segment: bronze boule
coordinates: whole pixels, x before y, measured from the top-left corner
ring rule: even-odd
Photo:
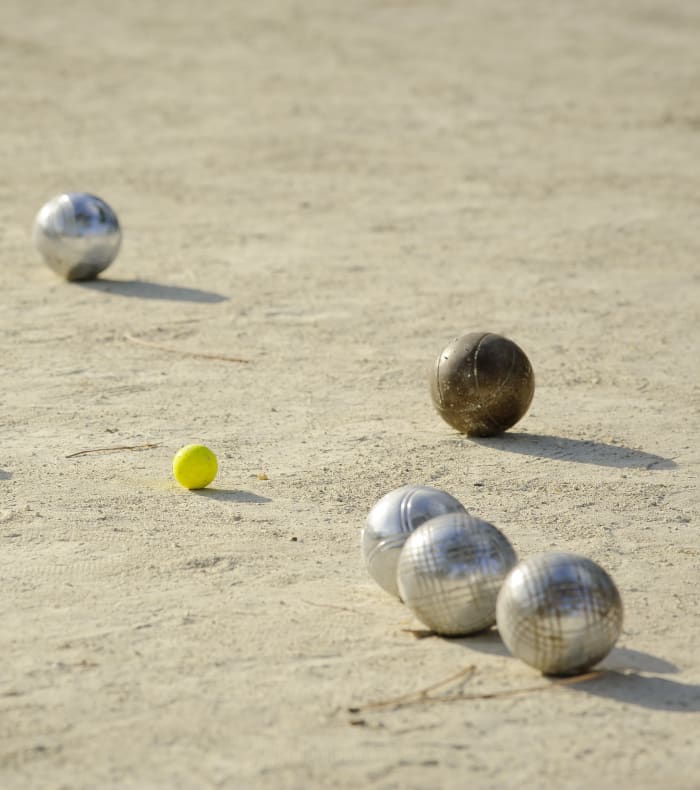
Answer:
[[[510,428],[524,416],[533,398],[535,384],[533,371],[527,356],[516,343],[498,334],[483,332],[472,332],[457,338],[447,345],[437,358],[431,377],[431,393],[433,402],[440,416],[456,430],[469,436],[494,436]]]

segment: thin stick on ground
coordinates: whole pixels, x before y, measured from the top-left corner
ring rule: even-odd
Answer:
[[[548,685],[541,685],[512,689],[506,689],[488,693],[468,694],[460,694],[449,697],[439,698],[431,698],[429,702],[449,702],[459,700],[484,700],[498,698],[504,698],[513,696],[541,691],[546,691],[556,687],[563,686],[574,685],[594,680],[603,676],[606,674],[605,670],[598,670],[588,673],[571,677],[554,679]]]
[[[140,445],[118,446],[97,448],[82,450],[65,456],[65,458],[72,458],[93,453],[108,452],[114,452],[126,450],[134,451],[139,450],[146,450],[155,448],[161,445],[158,443],[146,443]]]
[[[401,631],[406,633],[410,633],[414,638],[418,639],[422,639],[435,637],[439,636],[435,632],[427,629],[418,629],[402,628]]]
[[[348,612],[356,614],[364,615],[364,613],[358,610],[343,606],[340,605],[323,603],[310,601],[306,599],[298,599],[303,603],[308,605],[317,607],[334,609]]]
[[[504,698],[541,691],[546,691],[561,686],[573,685],[590,681],[601,677],[606,674],[605,670],[599,670],[572,677],[556,679],[545,685],[530,686],[525,688],[507,689],[491,692],[474,693],[470,694],[463,693],[446,696],[430,696],[429,692],[440,686],[456,679],[467,670],[459,674],[418,692],[389,700],[348,708],[348,712],[353,713],[369,710],[390,707],[398,708],[416,704],[446,703]],[[469,676],[475,671],[475,667],[468,667],[472,672]]]
[[[400,707],[404,705],[418,703],[433,699],[429,697],[430,692],[461,679],[464,681],[470,678],[476,670],[475,665],[471,665],[450,676],[427,687],[393,698],[363,705],[358,707],[352,707],[347,710],[352,713],[357,713],[362,711],[387,707]]]
[[[200,352],[188,351],[167,346],[138,338],[126,332],[124,338],[130,342],[140,345],[172,353],[178,354],[182,356],[187,356],[211,359],[230,362],[247,364],[251,360],[243,358]]]

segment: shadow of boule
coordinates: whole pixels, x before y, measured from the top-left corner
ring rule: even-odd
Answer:
[[[106,278],[99,278],[92,280],[75,282],[75,284],[86,289],[107,293],[129,298],[137,298],[149,300],[165,300],[185,302],[210,303],[218,303],[224,301],[228,301],[229,297],[213,292],[195,288],[172,285],[167,285],[141,280],[114,280]]]
[[[490,449],[556,460],[620,468],[634,468],[654,470],[677,468],[677,464],[673,460],[654,454],[619,445],[590,440],[575,439],[553,435],[508,432],[492,437],[469,437],[469,441]]]

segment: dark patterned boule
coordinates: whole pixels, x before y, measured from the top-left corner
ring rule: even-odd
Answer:
[[[431,396],[437,411],[447,423],[460,432],[472,436],[492,436],[507,430],[524,416],[534,396],[534,374],[528,358],[519,346],[509,339],[493,333],[475,332],[457,338],[447,345],[437,358],[431,378]]]

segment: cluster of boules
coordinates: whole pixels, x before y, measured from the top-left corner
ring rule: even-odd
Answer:
[[[535,555],[519,562],[510,540],[494,525],[469,513],[455,497],[439,489],[418,485],[400,487],[381,498],[370,510],[361,535],[362,550],[368,573],[384,590],[399,597],[421,623],[436,634],[449,637],[472,635],[496,625],[507,648],[519,659],[546,674],[566,675],[584,672],[609,654],[622,629],[622,602],[618,590],[606,571],[590,559],[569,553],[551,552]]]

